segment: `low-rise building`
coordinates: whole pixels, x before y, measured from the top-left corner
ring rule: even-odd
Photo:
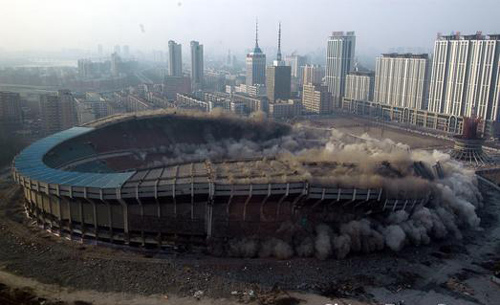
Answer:
[[[199,99],[192,95],[186,94],[177,94],[176,102],[176,106],[179,108],[186,109],[201,110],[200,111],[206,112],[210,111],[210,108],[209,103],[203,100]]]
[[[328,91],[328,87],[321,85],[310,84],[304,84],[303,89],[302,103],[304,111],[308,113],[323,114],[327,114],[331,112],[332,108],[332,96]]]
[[[268,102],[267,98],[263,97],[254,97],[242,94],[233,94],[232,99],[235,102],[240,102],[245,104],[248,111],[250,112],[254,112],[258,111],[267,112],[268,110]]]
[[[302,104],[300,100],[292,99],[286,100],[278,100],[273,103],[269,103],[269,110],[268,117],[275,119],[280,119],[291,118],[299,116],[302,114]]]

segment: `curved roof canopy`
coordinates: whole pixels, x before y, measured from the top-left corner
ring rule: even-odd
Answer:
[[[15,158],[14,163],[15,171],[26,179],[52,184],[67,185],[85,187],[114,188],[120,188],[136,171],[120,173],[94,173],[67,171],[50,167],[43,162],[44,157],[51,149],[65,141],[92,131],[95,128],[81,127],[72,127],[74,128],[59,132],[50,136],[37,141],[25,149]]]

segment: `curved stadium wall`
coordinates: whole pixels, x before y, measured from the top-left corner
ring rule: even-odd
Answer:
[[[411,199],[388,199],[383,189],[344,189],[333,186],[318,185],[296,178],[292,169],[285,169],[289,181],[264,183],[257,179],[247,178],[248,183],[235,182],[228,178],[228,171],[238,172],[242,166],[253,166],[258,160],[203,161],[182,163],[165,166],[138,166],[128,154],[139,145],[137,139],[150,145],[159,138],[166,142],[187,141],[195,143],[205,141],[195,136],[214,124],[214,118],[191,118],[175,115],[163,115],[158,117],[136,118],[107,124],[103,127],[76,127],[60,132],[36,142],[21,152],[13,162],[13,175],[24,191],[26,211],[43,227],[62,236],[124,244],[166,246],[181,243],[204,245],[209,241],[248,235],[257,236],[269,236],[274,234],[283,223],[307,217],[312,221],[320,218],[325,209],[334,209],[339,213],[355,210],[366,212],[410,210],[417,204],[424,203],[429,198]],[[211,127],[213,132],[221,136],[253,137],[243,127],[241,131],[223,125],[218,127]],[[108,169],[102,159],[110,157],[108,165],[115,162],[114,170]],[[199,128],[192,127],[194,119]]]

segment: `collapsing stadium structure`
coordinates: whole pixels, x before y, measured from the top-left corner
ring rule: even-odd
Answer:
[[[344,227],[368,216],[389,227],[401,224],[394,217],[409,219],[415,210],[426,209],[448,193],[443,188],[453,188],[454,182],[438,184],[434,182],[454,179],[461,170],[450,158],[428,155],[420,158],[403,145],[367,139],[361,143],[350,140],[332,140],[331,132],[319,134],[308,129],[255,118],[249,119],[160,112],[135,116],[125,116],[86,127],[74,127],[40,140],[22,151],[13,161],[13,176],[24,190],[26,211],[43,227],[62,236],[132,245],[169,247],[173,245],[194,246],[207,246],[215,252],[229,252],[239,256],[254,256],[256,249],[241,246],[248,238],[273,240],[272,247],[279,247],[279,242],[291,243],[290,231],[317,231],[318,238],[330,234],[333,242],[334,230],[350,235]],[[466,207],[473,213],[480,200],[472,178],[467,178],[468,195]],[[375,231],[396,235],[402,232],[378,228],[366,236],[380,238]],[[311,256],[320,247],[317,240],[308,250],[294,250]],[[477,225],[478,219],[460,221],[470,216],[457,213],[457,221]],[[430,221],[445,222],[444,212],[437,212]],[[444,225],[444,230],[457,235],[455,228]],[[437,223],[435,228],[427,228],[428,235],[437,234]],[[223,245],[235,239],[239,242],[230,246]],[[327,225],[329,233],[319,232]]]
[[[463,134],[454,136],[454,148],[450,151],[450,155],[455,159],[471,164],[478,167],[484,165],[494,163],[491,157],[483,151],[483,145],[486,139],[478,134],[478,126],[482,119],[475,117],[465,117],[463,125]]]

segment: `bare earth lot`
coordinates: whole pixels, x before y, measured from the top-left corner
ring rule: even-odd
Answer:
[[[453,147],[453,142],[408,132],[387,126],[383,127],[370,120],[352,116],[336,116],[332,118],[326,118],[320,117],[313,120],[304,120],[303,122],[312,126],[326,128],[334,128],[345,133],[360,136],[366,133],[370,136],[377,139],[383,139],[388,138],[397,143],[398,142],[406,144],[415,149],[440,149],[445,151]]]

